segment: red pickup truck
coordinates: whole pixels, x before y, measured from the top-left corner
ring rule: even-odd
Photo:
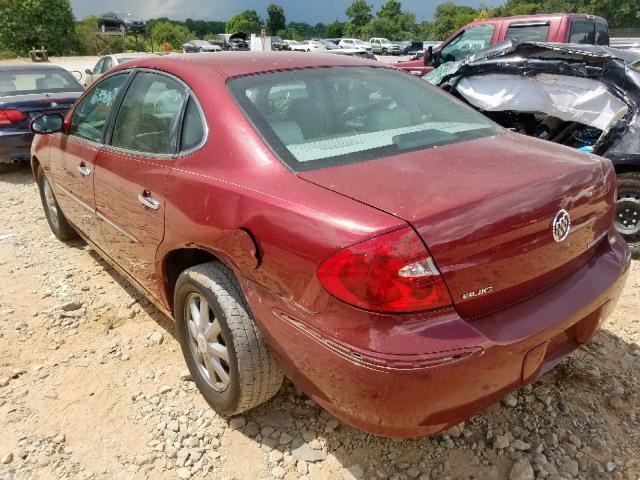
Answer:
[[[609,45],[608,21],[600,17],[582,14],[545,14],[539,15],[519,16],[496,18],[474,21],[456,32],[435,48],[430,48],[420,58],[394,64],[396,68],[421,76],[442,63],[461,60],[475,52],[508,39],[516,39],[522,41]]]

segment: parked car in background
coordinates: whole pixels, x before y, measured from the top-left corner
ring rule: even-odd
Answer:
[[[466,58],[463,62],[445,64],[425,76],[478,109],[491,119],[511,130],[605,157],[612,161],[618,177],[617,203],[615,215],[615,226],[635,254],[640,254],[640,53],[592,45],[534,44],[509,40]]]
[[[355,48],[339,48],[335,49],[327,50],[327,53],[334,54],[349,56],[366,59],[373,60],[377,60],[377,58],[372,52],[365,49]]]
[[[551,369],[592,337],[614,309],[630,266],[629,250],[612,225],[615,208],[616,177],[610,161],[508,131],[434,86],[380,64],[333,54],[286,55],[262,52],[244,55],[229,54],[153,57],[122,65],[89,89],[67,116],[45,115],[33,120],[32,164],[46,217],[55,235],[63,241],[79,235],[177,323],[175,330],[194,383],[211,406],[224,416],[237,414],[265,402],[279,390],[285,374],[319,404],[349,424],[373,433],[394,436],[428,435],[455,425]],[[166,96],[179,100],[159,109]]]
[[[144,57],[154,55],[149,53],[127,53],[125,54],[121,54],[107,55],[100,58],[93,69],[86,69],[83,76],[83,79],[85,86],[89,86],[103,76],[108,71],[112,68],[122,63]]]
[[[219,45],[215,45],[205,40],[199,40],[195,39],[182,45],[182,49],[183,53],[187,53],[218,52],[223,50]]]
[[[337,50],[341,47],[338,46],[334,43],[326,39],[313,39],[313,41],[319,42],[328,50]]]
[[[369,40],[373,53],[385,55],[397,55],[402,53],[401,47],[396,43],[390,42],[387,38],[376,37]]]
[[[15,163],[29,160],[33,134],[29,128],[29,122],[37,116],[43,113],[59,113],[64,114],[81,94],[85,89],[72,73],[62,68],[48,65],[16,65],[14,66],[0,66],[0,163]]]
[[[400,48],[403,55],[415,55],[419,52],[424,52],[424,46],[422,41],[404,41],[399,43]]]
[[[272,38],[271,36],[271,41],[272,49],[278,51],[287,51],[291,50],[290,45],[284,41],[279,37],[275,36],[273,36]]]
[[[290,50],[293,50],[293,46],[296,45],[298,45],[300,42],[294,40],[290,40],[286,39],[288,40],[283,40],[283,43],[287,44],[289,46]]]
[[[218,34],[209,42],[213,44],[220,46],[223,50],[228,51],[247,51],[251,49],[247,41],[248,35],[242,32],[238,32],[231,34]]]
[[[337,46],[339,46],[339,44],[342,39],[340,38],[326,38],[326,40],[330,41],[332,43]]]
[[[290,47],[292,51],[295,51],[309,52],[314,51],[326,51],[327,49],[326,45],[320,41],[314,40],[309,40],[305,41],[298,42]]]
[[[351,38],[342,38],[338,44],[342,48],[355,48],[364,49],[370,51],[372,48],[370,43],[359,39]]]
[[[487,47],[509,39],[534,42],[547,42],[609,45],[609,34],[607,21],[600,17],[582,14],[541,14],[487,19],[472,22],[453,34],[437,46],[427,50],[422,58],[397,63],[393,66],[409,73],[421,76],[445,62],[460,61],[470,55]]]
[[[129,33],[146,33],[146,22],[139,17],[127,12],[110,12],[102,15],[98,21],[98,28],[103,32],[116,30],[124,34]]]

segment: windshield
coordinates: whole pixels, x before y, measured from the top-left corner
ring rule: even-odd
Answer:
[[[496,134],[501,129],[480,114],[440,90],[404,73],[389,69],[368,67],[332,67],[268,73],[236,78],[229,81],[229,89],[255,127],[279,157],[294,171],[305,171],[330,166],[362,161],[484,137]]]
[[[77,92],[83,91],[83,87],[75,78],[71,73],[63,70],[48,70],[44,69],[30,70],[18,70],[0,71],[0,96],[7,96],[40,93]]]

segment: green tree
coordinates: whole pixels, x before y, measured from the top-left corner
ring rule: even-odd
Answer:
[[[430,26],[431,33],[430,36],[431,38],[443,40],[460,28],[468,23],[472,22],[478,14],[478,11],[469,6],[457,5],[450,0],[437,6],[434,15],[434,20]]]
[[[336,19],[335,21],[328,25],[325,30],[325,38],[340,38],[344,36],[344,24]]]
[[[39,48],[43,46],[53,55],[76,53],[80,48],[75,28],[75,21],[69,0],[2,0],[0,4],[0,48],[15,54],[25,55],[33,47]]]
[[[346,15],[350,18],[353,25],[358,27],[362,27],[370,21],[372,17],[371,12],[373,7],[365,1],[367,0],[354,0],[352,4],[348,7],[346,11]]]
[[[402,14],[401,6],[401,2],[396,0],[388,0],[380,9],[377,15],[380,18],[386,18],[394,20]]]
[[[259,16],[255,10],[247,10],[231,18],[225,25],[225,31],[228,33],[234,33],[241,32],[248,35],[252,33],[256,34],[260,34],[262,29],[262,22]]]
[[[172,50],[179,50],[183,44],[191,40],[195,37],[195,34],[187,29],[186,26],[162,20],[153,23],[151,27],[150,34],[156,48],[161,47],[166,41]]]
[[[267,20],[266,27],[268,35],[275,35],[279,31],[286,28],[286,20],[284,12],[282,7],[273,3],[268,5],[267,10]]]

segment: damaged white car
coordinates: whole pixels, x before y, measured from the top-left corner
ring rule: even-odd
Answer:
[[[615,225],[636,255],[640,252],[640,119],[638,111],[640,103],[640,53],[600,46],[561,44],[527,43],[510,40],[484,50],[460,62],[444,64],[423,78],[443,88],[474,107],[501,125],[514,131],[554,142],[609,158],[614,164],[618,178],[618,195]]]

